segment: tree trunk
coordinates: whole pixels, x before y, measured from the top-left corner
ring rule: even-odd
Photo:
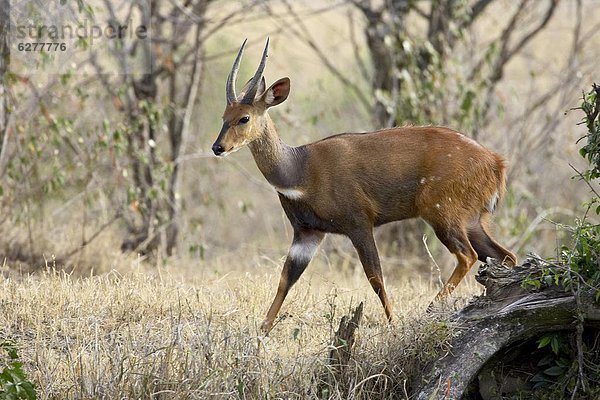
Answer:
[[[196,100],[202,72],[204,17],[210,0],[198,0],[193,3],[185,3],[189,9],[184,13],[182,7],[174,6],[167,18],[158,14],[159,8],[152,7],[146,15],[145,25],[154,27],[155,32],[170,33],[164,37],[154,35],[152,45],[144,47],[148,73],[140,79],[129,82],[133,87],[129,92],[128,113],[132,130],[128,138],[128,158],[133,172],[132,177],[135,188],[137,211],[127,222],[130,235],[122,242],[121,249],[125,251],[137,251],[145,254],[159,249],[169,256],[173,254],[177,243],[181,205],[179,189],[181,184],[181,157],[185,152],[192,110]],[[160,150],[155,148],[161,130],[156,122],[160,118],[165,118],[170,153],[168,157],[160,157]],[[172,55],[187,52],[193,55],[191,66],[186,60],[175,62]],[[181,39],[194,27],[194,40],[190,47]],[[167,105],[161,110],[161,104],[165,99]]]
[[[9,40],[10,8],[10,2],[7,0],[0,0],[0,178],[3,176],[5,167],[8,136],[9,104],[7,83],[6,79],[8,68],[10,52]]]
[[[410,2],[403,0],[395,0],[390,3],[387,11],[393,15],[393,23],[382,17],[384,10],[377,12],[372,9],[362,9],[367,21],[365,29],[366,40],[373,65],[373,75],[371,86],[375,101],[373,108],[373,121],[376,128],[384,128],[398,126],[411,121],[403,121],[398,119],[396,102],[402,85],[396,74],[403,68],[407,56],[401,46],[397,46],[392,50],[388,41],[386,44],[386,37],[392,36],[397,37],[394,42],[400,43],[405,32],[405,20],[411,9]],[[384,248],[401,258],[408,256],[415,256],[420,259],[426,259],[426,254],[421,244],[421,237],[426,225],[422,220],[407,220],[384,227],[377,235],[378,242],[382,243]]]

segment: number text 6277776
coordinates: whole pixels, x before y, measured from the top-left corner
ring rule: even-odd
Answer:
[[[43,51],[66,51],[67,48],[66,43],[62,42],[19,42],[17,45],[17,50],[26,52]]]

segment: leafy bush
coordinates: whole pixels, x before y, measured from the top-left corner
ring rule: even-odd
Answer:
[[[585,114],[581,123],[587,127],[587,133],[578,140],[578,142],[585,141],[579,152],[589,163],[588,168],[584,171],[575,170],[578,174],[573,178],[577,178],[589,185],[591,197],[585,204],[585,211],[582,217],[575,220],[574,226],[565,227],[572,233],[573,244],[561,246],[555,263],[549,263],[547,269],[543,270],[540,276],[533,277],[523,283],[539,288],[543,286],[560,286],[566,291],[576,291],[580,284],[587,290],[591,290],[595,295],[596,301],[600,301],[600,223],[590,221],[590,214],[600,215],[600,196],[599,192],[600,164],[600,86],[594,84],[591,91],[583,94],[582,105],[575,110],[582,110]]]
[[[592,90],[583,96],[583,101],[580,109],[586,114],[582,122],[586,125],[588,131],[587,135],[579,139],[586,139],[586,143],[580,150],[580,154],[587,159],[590,164],[590,168],[583,174],[583,178],[588,182],[600,178],[600,120],[599,116],[600,110],[600,86],[594,84]],[[596,213],[600,215],[600,207],[596,209]],[[600,200],[596,197],[596,204]]]
[[[588,215],[593,212],[600,217],[600,194],[598,193],[600,173],[600,86],[594,84],[592,90],[588,93],[583,95],[583,101],[579,109],[583,111],[585,115],[582,122],[587,128],[588,133],[577,141],[585,139],[585,143],[579,152],[589,163],[588,169],[582,172],[577,171],[577,176],[589,186],[592,196],[586,204],[586,210],[583,218],[577,220],[574,229],[574,244],[571,248],[563,246],[560,253],[560,261],[569,267],[570,272],[574,273],[580,280],[595,291],[596,301],[600,300],[600,224],[588,221]],[[562,281],[567,289],[572,289],[572,280],[569,273]]]

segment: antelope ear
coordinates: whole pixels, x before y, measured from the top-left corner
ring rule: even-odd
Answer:
[[[263,76],[259,82],[256,94],[255,100],[259,98],[265,91],[266,85],[265,79]],[[248,91],[249,87],[248,87],[252,79],[251,79],[247,81],[242,90],[238,96],[237,100],[240,101],[242,100],[246,92]]]
[[[264,102],[265,106],[268,108],[279,104],[286,100],[289,94],[290,90],[290,80],[287,76],[277,81],[266,90],[261,96],[260,100]]]

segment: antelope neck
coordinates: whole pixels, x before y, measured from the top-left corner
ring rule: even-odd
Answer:
[[[302,184],[304,171],[307,157],[306,150],[302,147],[293,147],[286,144],[281,140],[276,130],[273,122],[267,113],[263,126],[260,137],[249,144],[249,147],[258,167],[269,183],[278,191],[296,189]]]

